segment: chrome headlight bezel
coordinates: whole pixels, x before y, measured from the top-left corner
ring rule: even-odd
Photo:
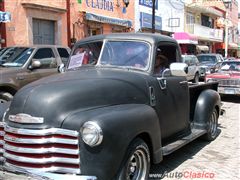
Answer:
[[[101,128],[96,122],[90,121],[88,121],[83,124],[83,125],[80,129],[81,137],[84,143],[92,147],[97,146],[102,143],[103,137],[103,133]]]

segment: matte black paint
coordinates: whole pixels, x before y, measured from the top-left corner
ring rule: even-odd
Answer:
[[[164,141],[165,145],[175,138],[178,139],[184,135],[190,134],[190,122],[193,120],[204,125],[212,109],[216,107],[220,108],[220,99],[216,91],[207,89],[213,88],[213,86],[203,86],[189,87],[185,77],[180,77],[166,76],[167,88],[162,90],[156,77],[152,76],[152,67],[146,72],[137,71],[128,69],[87,67],[76,71],[68,71],[62,74],[56,75],[37,81],[26,86],[16,93],[11,104],[10,109],[6,117],[6,122],[11,126],[21,128],[29,128],[38,129],[55,127],[79,131],[83,123],[90,120],[98,123],[102,129],[104,137],[102,144],[96,147],[92,148],[83,143],[80,136],[80,148],[81,168],[82,174],[89,175],[95,175],[100,179],[108,180],[113,179],[119,171],[120,166],[124,159],[129,144],[138,136],[149,139],[148,143],[154,163],[159,163],[162,159],[162,153],[161,148]],[[137,34],[128,34],[126,35],[105,35],[88,38],[76,44],[108,38],[125,39],[143,39],[151,43],[154,51],[158,42],[169,42],[178,46],[175,40],[165,36]],[[44,117],[45,122],[41,125],[21,124],[7,121],[8,114],[26,113],[38,117]],[[149,87],[153,87],[156,98],[156,106],[150,106]]]

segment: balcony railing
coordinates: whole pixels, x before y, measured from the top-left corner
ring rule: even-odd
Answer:
[[[201,24],[186,24],[186,30],[188,33],[196,35],[199,39],[206,39],[219,42],[223,42],[223,30],[221,29],[214,29],[200,25]]]

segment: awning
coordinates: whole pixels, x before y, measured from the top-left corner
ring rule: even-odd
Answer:
[[[176,39],[178,43],[183,44],[198,44],[198,40],[196,36],[186,32],[175,32],[173,35],[174,39]]]
[[[238,44],[234,43],[229,43],[229,49],[238,49]]]
[[[224,17],[224,13],[221,11],[214,8],[215,7],[203,6],[202,4],[196,3],[190,3],[192,4],[187,4],[187,7],[195,11],[195,12],[199,12],[207,14],[211,14],[219,17]]]
[[[86,13],[86,19],[89,20],[103,23],[114,24],[121,26],[131,27],[132,25],[132,21],[118,18],[114,18],[100,15],[92,13]]]
[[[209,47],[205,45],[198,45],[196,46],[197,50],[202,51],[209,51]]]

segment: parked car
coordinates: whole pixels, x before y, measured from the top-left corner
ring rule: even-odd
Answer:
[[[225,59],[224,57],[224,61],[235,60],[237,59],[234,57],[226,57]]]
[[[0,51],[0,65],[6,63],[6,62],[10,62],[18,56],[24,51],[26,47],[6,47],[2,53]]]
[[[207,53],[205,54],[198,54],[197,57],[198,58],[200,65],[199,63],[200,69],[200,78],[203,79],[204,79],[206,74],[212,73],[219,69],[220,65],[224,60],[221,54]]]
[[[131,33],[113,34],[93,36],[83,39],[75,44],[65,72],[38,80],[25,86],[14,96],[13,100],[0,125],[0,138],[5,146],[0,146],[0,157],[3,161],[3,169],[14,173],[23,172],[31,174],[38,179],[40,175],[46,179],[67,179],[132,180],[144,180],[149,178],[149,171],[151,163],[160,163],[164,157],[197,138],[200,137],[208,141],[214,140],[218,134],[218,118],[220,114],[221,104],[216,82],[197,84],[187,83],[186,64],[182,62],[180,48],[176,40],[170,37],[157,34]],[[80,47],[95,47],[96,54],[100,54],[96,65],[85,65],[85,52],[81,50],[79,54],[73,52]],[[158,54],[164,55],[168,60],[166,68],[162,74],[155,73],[156,63],[156,58]],[[15,177],[12,173],[3,173],[3,179]],[[147,54],[146,58],[142,58],[143,54]]]
[[[192,81],[194,83],[198,83],[199,81],[199,75],[200,77],[199,68],[199,62],[196,56],[194,55],[182,55],[183,62],[187,64],[188,66],[187,80],[190,81]]]
[[[218,92],[221,94],[227,94],[240,95],[240,61],[236,60],[228,60],[230,61],[225,61],[221,64],[220,69],[218,72],[212,74],[208,74],[206,77],[206,82],[215,82],[215,81],[219,82]]]
[[[11,100],[16,92],[22,87],[27,84],[31,82],[52,74],[57,73],[57,67],[62,63],[66,63],[70,52],[70,49],[66,47],[51,45],[35,45],[27,47],[13,47],[9,48],[6,52],[11,54],[11,57],[8,58],[6,62],[0,65],[1,78],[0,79],[0,104]]]

